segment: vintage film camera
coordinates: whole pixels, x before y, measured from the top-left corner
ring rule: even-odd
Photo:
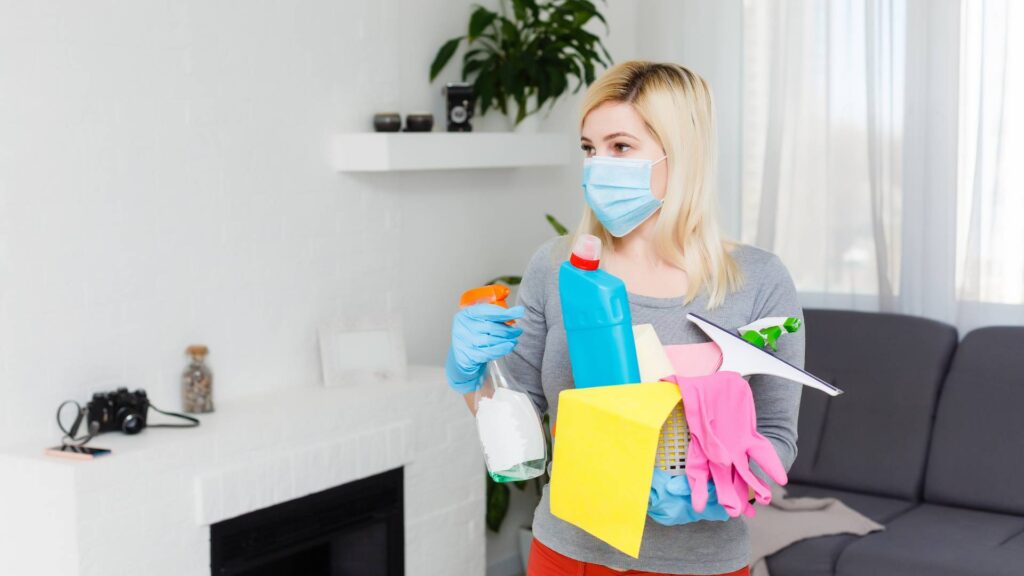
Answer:
[[[452,82],[446,84],[444,91],[446,106],[447,132],[472,132],[471,120],[475,104],[473,89],[471,85],[467,83]]]
[[[121,387],[112,392],[94,393],[92,400],[88,402],[87,407],[89,430],[93,433],[112,431],[122,431],[127,434],[136,434],[145,428],[147,415],[150,405],[146,392],[142,388],[129,392],[127,388]]]

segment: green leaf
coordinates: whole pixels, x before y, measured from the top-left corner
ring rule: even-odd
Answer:
[[[464,62],[462,74],[463,74],[463,80],[467,79],[469,75],[480,70],[487,62],[484,60],[471,60],[467,62]]]
[[[513,96],[518,96],[520,92],[519,86],[515,79],[515,66],[510,60],[504,60],[500,68],[501,87],[507,92]]]
[[[507,484],[495,482],[488,475],[487,480],[487,498],[486,521],[488,528],[494,532],[499,532],[502,523],[508,512],[510,500],[510,492]]]
[[[493,65],[481,69],[474,83],[474,91],[477,96],[478,103],[480,107],[480,114],[483,115],[492,107],[491,102],[493,97],[495,80],[494,79],[495,72]]]
[[[450,60],[457,49],[463,37],[458,37],[449,40],[440,48],[431,65],[430,70],[430,80],[433,81]]]
[[[501,283],[511,286],[515,286],[520,284],[522,279],[521,276],[500,276],[487,281],[484,285],[496,284]]]
[[[498,16],[498,14],[487,9],[479,5],[471,16],[469,24],[467,38],[471,42],[477,38],[491,25]]]
[[[515,23],[508,19],[502,18],[500,27],[502,40],[501,45],[505,50],[504,56],[509,60],[518,60],[518,55],[521,51],[522,47],[520,35]]]
[[[585,81],[588,86],[593,83],[595,79],[595,72],[593,63],[587,61],[584,65],[585,77]]]
[[[559,75],[556,81],[556,84],[552,91],[556,98],[557,97],[561,96],[566,90],[568,86],[568,83],[565,75]]]
[[[528,115],[526,98],[525,94],[518,94],[514,97],[517,105],[517,113],[515,123],[517,126]]]
[[[537,91],[537,105],[538,109],[542,108],[544,103],[550,98],[549,87],[549,81],[548,76],[542,74],[537,77],[537,82],[538,86]],[[549,69],[548,68],[550,74],[554,70]]]
[[[535,0],[523,0],[523,3],[526,7],[531,13],[534,19],[538,19],[540,14],[540,8]]]
[[[479,56],[484,56],[485,58],[489,51],[489,50],[485,44],[483,48],[474,48],[467,51],[464,56],[464,62],[467,62]]]
[[[549,68],[548,73],[548,82],[550,86],[550,91],[553,98],[556,98],[564,92],[565,78],[565,74]]]
[[[526,6],[523,0],[512,0],[513,12],[516,20],[521,21],[525,21],[527,17],[526,10]]]
[[[573,88],[573,93],[577,93],[584,84],[584,74],[581,63],[580,64],[574,60],[571,60],[568,62],[572,69],[571,75],[577,78],[577,85]]]
[[[546,219],[554,229],[556,233],[560,236],[564,236],[568,234],[568,229],[556,219],[553,215],[549,214],[545,214]]]
[[[613,61],[612,57],[602,42],[598,42],[599,47],[600,47],[605,58],[605,62],[601,62],[607,67],[612,65],[614,61]]]

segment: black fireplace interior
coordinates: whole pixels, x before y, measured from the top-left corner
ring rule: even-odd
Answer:
[[[403,502],[403,470],[399,468],[211,525],[211,575],[216,576],[363,576],[367,575],[398,576],[404,573]]]

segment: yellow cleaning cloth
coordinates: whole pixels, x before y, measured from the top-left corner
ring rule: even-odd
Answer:
[[[681,398],[678,386],[670,381],[564,390],[560,393],[550,492],[551,513],[602,540],[631,557],[638,558],[647,514],[648,500],[660,431],[665,420]]]

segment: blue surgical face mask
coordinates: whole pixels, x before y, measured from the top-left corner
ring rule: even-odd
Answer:
[[[664,160],[667,155],[654,162],[646,159],[623,158],[604,156],[594,156],[584,160],[582,185],[587,203],[607,230],[615,237],[623,237],[636,228],[660,208],[663,202],[654,197],[650,189],[652,166]]]

